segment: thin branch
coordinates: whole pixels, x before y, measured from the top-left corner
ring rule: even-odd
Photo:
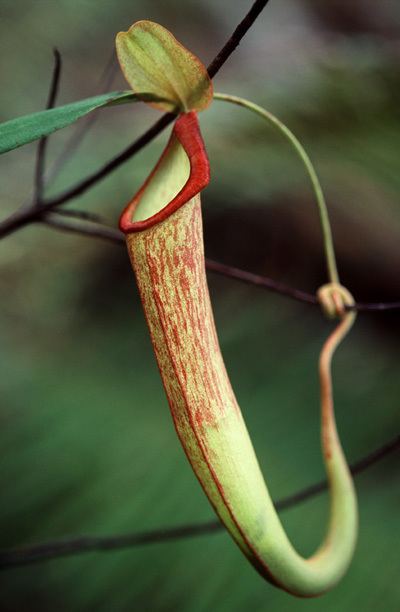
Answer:
[[[38,210],[32,207],[28,209],[21,209],[17,211],[7,219],[0,223],[0,239],[30,223],[37,221],[42,217],[43,213],[54,209],[68,201],[80,195],[92,186],[107,176],[124,162],[129,159],[157,136],[176,116],[168,113],[163,115],[158,121],[131,145],[120,154],[107,163],[99,170],[62,194],[50,200],[46,201],[45,206]]]
[[[245,35],[252,26],[267,4],[269,0],[256,0],[249,11],[244,18],[236,28],[230,38],[210,64],[207,69],[211,78],[213,78],[238,46]]]
[[[58,216],[66,217],[70,217],[87,221],[89,221],[100,224],[107,227],[104,218],[100,214],[89,211],[67,208],[60,208],[60,209],[51,214],[55,214]]]
[[[353,476],[355,476],[363,472],[389,455],[400,449],[400,435],[398,435],[386,443],[370,453],[350,465],[350,470]],[[329,488],[327,481],[322,481],[303,489],[298,492],[288,496],[276,504],[277,509],[284,510],[297,505],[321,493]]]
[[[124,549],[147,544],[164,542],[215,533],[223,531],[223,527],[220,522],[214,520],[203,523],[191,524],[137,533],[114,536],[104,536],[100,537],[84,536],[55,541],[42,544],[4,550],[0,552],[0,569],[5,570],[62,557],[97,551],[102,552]],[[400,448],[400,436],[398,436],[350,466],[353,475],[359,474]],[[279,500],[274,504],[277,510],[283,511],[298,505],[320,494],[329,488],[327,481],[322,481]]]
[[[42,203],[44,184],[45,163],[47,143],[48,143],[48,136],[43,136],[39,141],[37,149],[34,188],[34,193],[32,206],[36,207],[40,207]],[[59,87],[62,63],[60,53],[56,47],[53,51],[54,57],[54,64],[49,94],[46,106],[46,110],[53,108],[55,104]]]
[[[100,117],[101,109],[97,109],[90,113],[87,117],[80,121],[76,129],[60,154],[51,167],[48,176],[47,184],[55,179],[68,161],[76,151],[84,139]],[[98,90],[99,94],[108,92],[116,75],[118,64],[114,48],[98,82]]]
[[[360,311],[375,311],[380,312],[378,311],[383,311],[400,310],[400,301],[396,301],[394,302],[389,302],[367,303],[363,303],[357,302],[354,307],[355,310]]]
[[[55,179],[73,153],[79,146],[86,135],[93,126],[100,115],[100,108],[91,112],[86,118],[82,119],[77,127],[78,128],[67,142],[63,150],[57,159],[52,163],[49,171],[43,172],[45,187],[49,185],[49,183]],[[116,60],[114,49],[99,80],[99,93],[106,93],[110,88],[118,66]],[[25,201],[21,207],[21,209],[31,208],[36,198],[35,194]]]
[[[274,292],[291,298],[295,300],[317,306],[319,307],[319,303],[315,295],[293,288],[269,278],[236,268],[213,260],[207,259],[207,269],[218,274],[250,284],[255,285]],[[353,309],[359,311],[387,311],[400,309],[400,301],[393,302],[363,303],[358,302],[352,307],[348,307],[349,310]]]
[[[231,278],[266,289],[271,291],[291,298],[298,301],[314,305],[319,305],[318,301],[315,295],[293,288],[269,278],[233,267],[214,260],[207,259],[207,268],[208,270],[223,276]]]
[[[106,177],[121,165],[127,161],[150,142],[168,126],[175,118],[174,114],[166,113],[132,144],[119,154],[113,158],[99,169],[64,192],[45,202],[47,210],[52,210],[72,199],[81,195]],[[212,78],[217,73],[238,45],[268,2],[268,0],[256,0],[251,8],[222,49],[208,67],[209,73]],[[32,208],[28,209],[20,209],[0,224],[0,239],[26,225],[39,219],[41,212]]]
[[[64,204],[68,201],[81,195],[89,189],[105,178],[120,166],[131,158],[148,144],[166,128],[177,116],[172,113],[166,113],[135,141],[128,147],[119,154],[106,163],[99,169],[64,192],[46,201],[46,207],[48,210],[53,209]]]
[[[273,292],[293,299],[297,301],[320,307],[316,295],[292,287],[264,276],[247,271],[206,258],[206,267],[208,271],[249,284],[254,285]],[[117,229],[99,222],[99,218],[93,219],[97,223],[93,224],[60,218],[60,214],[68,216],[68,209],[62,211],[58,210],[43,217],[42,221],[48,225],[63,231],[106,240],[118,244],[125,244],[125,239],[122,233]],[[358,311],[387,311],[400,309],[400,302],[361,303],[357,302],[353,308]],[[85,218],[86,212],[74,211],[71,216]]]
[[[123,235],[120,231],[112,227],[109,227],[102,224],[92,223],[85,223],[85,235],[95,238],[100,238],[107,241],[125,243]],[[58,213],[48,213],[43,219],[44,223],[55,228],[72,233],[77,233],[81,234],[82,232],[80,225],[76,222],[61,218]]]
[[[62,63],[62,59],[59,50],[55,47],[53,50],[54,61],[54,65],[51,85],[47,102],[46,109],[52,109],[55,105],[58,94],[61,73]]]

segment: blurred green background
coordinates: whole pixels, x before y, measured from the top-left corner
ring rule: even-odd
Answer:
[[[32,224],[0,242],[1,338],[1,547],[20,545],[76,534],[107,535],[211,520],[212,511],[188,465],[175,434],[159,378],[125,248]],[[400,299],[400,178],[398,154],[400,146],[400,5],[397,1],[273,0],[215,80],[216,90],[243,95],[277,113],[302,140],[315,163],[328,199],[342,280],[360,302]],[[400,598],[398,544],[399,497],[395,457],[391,456],[356,479],[360,505],[360,539],[350,572],[334,591],[317,600],[296,600],[263,582],[225,533],[114,552],[82,555],[4,572],[0,576],[0,611],[121,611],[244,612],[397,610]],[[275,500],[324,477],[319,448],[317,355],[330,326],[316,309],[210,274],[210,286],[222,348],[233,383]],[[303,169],[284,141],[247,112],[217,102],[200,117],[211,163],[212,180],[203,197],[207,255],[314,292],[326,279],[316,207]],[[251,1],[137,0],[1,0],[0,7],[1,84],[0,121],[39,110],[44,107],[52,68],[52,46],[58,46],[64,61],[59,104],[100,93],[106,84],[110,91],[127,87],[118,71],[108,84],[103,72],[110,61],[115,34],[143,17],[162,23],[208,64],[250,6]],[[399,418],[399,313],[360,315],[354,331],[338,353],[334,368],[338,422],[347,456],[353,462],[397,433]],[[128,144],[158,117],[158,112],[137,104],[104,110],[50,184],[48,193],[57,193],[102,164]],[[167,133],[70,206],[102,213],[111,224],[152,167],[167,139]],[[35,150],[34,143],[0,158],[2,216],[6,216],[31,195]],[[326,494],[282,514],[283,523],[298,550],[309,555],[322,538],[327,510]],[[82,127],[78,124],[53,136],[48,151],[49,170]]]

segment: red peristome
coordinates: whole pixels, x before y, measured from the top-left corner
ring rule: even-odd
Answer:
[[[119,225],[122,232],[127,233],[142,231],[163,221],[207,186],[210,179],[209,163],[204,143],[201,135],[196,111],[192,111],[182,115],[176,120],[172,134],[166,147],[159,161],[143,185],[124,210],[121,216]],[[157,213],[145,220],[133,222],[132,217],[143,193],[165,157],[170,150],[174,137],[177,138],[187,154],[190,164],[190,176],[180,192]]]

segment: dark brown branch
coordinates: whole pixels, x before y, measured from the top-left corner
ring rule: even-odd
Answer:
[[[105,178],[120,166],[131,158],[148,144],[166,128],[176,117],[173,113],[166,113],[159,119],[144,133],[133,143],[123,151],[105,164],[101,168],[61,194],[53,198],[46,201],[46,207],[48,210],[53,209],[64,204],[68,201],[81,195],[89,189]]]
[[[35,174],[33,203],[32,206],[36,207],[40,207],[42,203],[44,184],[45,162],[48,136],[44,136],[39,141],[37,151]],[[54,64],[49,94],[46,106],[46,110],[53,108],[55,104],[59,87],[62,63],[60,53],[55,47],[53,51],[54,57]]]
[[[99,214],[89,211],[67,208],[61,208],[51,214],[64,217],[68,217],[96,223],[101,225],[107,228],[104,218]]]
[[[350,465],[350,470],[353,476],[355,476],[365,471],[371,466],[377,463],[390,454],[400,449],[400,435],[397,436],[364,457]],[[328,481],[321,481],[283,499],[276,505],[277,509],[284,510],[297,505],[319,494],[328,489]]]
[[[45,186],[48,186],[51,181],[55,179],[66,163],[80,145],[82,141],[89,131],[94,125],[100,114],[101,109],[96,109],[90,113],[88,117],[82,119],[77,127],[78,128],[67,142],[61,153],[51,165],[50,170],[46,172],[45,180]],[[105,93],[109,91],[118,66],[114,49],[113,52],[99,80],[99,93]],[[22,206],[20,210],[32,207],[33,203],[36,198],[34,193]],[[58,212],[63,215],[62,209],[60,208]]]
[[[217,73],[240,43],[242,39],[254,23],[267,4],[269,0],[257,0],[244,18],[237,27],[228,41],[209,65],[207,69],[211,78],[213,78]]]
[[[318,300],[315,295],[289,286],[267,277],[256,274],[206,258],[206,267],[208,271],[241,281],[247,284],[251,284],[304,303],[319,306]],[[60,219],[60,213],[68,217],[69,210],[58,211],[47,215],[41,220],[48,225],[67,232],[79,234],[85,236],[103,239],[119,244],[124,244],[125,240],[123,234],[117,229],[100,223],[98,218],[92,219],[97,223],[91,224],[74,220]],[[382,303],[356,303],[354,309],[358,311],[384,311],[400,309],[400,302]],[[86,212],[75,211],[70,215],[79,218],[85,219]]]
[[[158,543],[215,533],[222,531],[223,527],[219,521],[214,520],[202,523],[183,525],[171,528],[166,528],[138,533],[113,536],[104,536],[100,537],[84,536],[55,541],[42,544],[5,550],[0,552],[0,569],[4,570],[67,556],[97,551],[109,551],[154,543]],[[350,466],[353,475],[359,474],[400,448],[400,436],[398,436]],[[328,489],[327,481],[322,481],[275,502],[276,510],[284,511],[316,496]]]
[[[40,209],[33,208],[25,209],[21,209],[0,224],[0,238],[4,237],[30,223],[41,220],[42,215],[46,211],[52,210],[72,199],[80,195],[89,188],[108,175],[125,161],[132,157],[137,152],[150,142],[172,121],[175,116],[171,114],[165,114],[148,130],[129,147],[95,173],[77,184],[76,186],[51,200],[46,201],[45,206]]]
[[[354,309],[358,311],[371,311],[377,312],[381,311],[400,310],[400,301],[395,302],[389,302],[367,303],[363,303],[357,302]]]
[[[85,235],[95,238],[99,238],[113,242],[124,243],[124,238],[122,233],[118,230],[112,227],[109,227],[102,224],[92,223],[85,223]],[[57,213],[49,213],[42,219],[45,224],[70,233],[82,233],[81,227],[77,222],[64,219]]]
[[[85,118],[81,120],[60,154],[52,164],[48,176],[47,184],[55,179],[68,161],[73,155],[79,147],[84,139],[99,119],[102,109],[98,109],[93,111]],[[99,79],[98,86],[98,94],[109,92],[116,74],[118,66],[115,50],[113,49],[109,59]]]
[[[293,288],[269,278],[236,268],[213,260],[207,259],[207,269],[223,276],[236,279],[249,284],[255,285],[274,292],[291,298],[295,300],[317,306],[320,305],[315,295]],[[348,307],[349,310],[353,309],[357,311],[384,311],[400,309],[400,302],[376,303],[361,303],[357,302],[354,307]]]
[[[62,60],[61,55],[58,49],[54,47],[53,51],[54,61],[54,65],[52,78],[51,85],[47,102],[46,109],[50,109],[54,107],[57,97],[59,88],[61,72],[62,64]]]
[[[133,143],[123,151],[104,165],[98,170],[64,192],[45,202],[47,210],[52,210],[70,200],[79,196],[105,178],[117,168],[131,158],[166,128],[174,120],[175,115],[167,113],[163,116]],[[247,14],[208,68],[211,77],[217,73],[235,49],[268,2],[268,0],[256,0]],[[5,236],[32,222],[37,221],[41,213],[33,208],[21,209],[0,224],[0,238]]]
[[[315,295],[293,288],[269,278],[233,267],[214,260],[207,259],[207,269],[220,275],[238,280],[250,284],[258,286],[271,291],[291,298],[295,300],[314,305],[319,305]]]

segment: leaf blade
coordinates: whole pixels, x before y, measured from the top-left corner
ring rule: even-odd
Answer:
[[[145,91],[158,95],[163,101],[149,103],[155,107],[166,112],[187,112],[191,110],[200,111],[208,107],[212,100],[212,83],[205,67],[199,59],[187,49],[165,28],[151,21],[143,20],[137,22],[126,32],[120,32],[116,38],[116,49],[121,68],[130,86],[135,92]]]
[[[16,118],[0,124],[0,154],[5,153],[70,125],[93,110],[119,103],[123,103],[135,101],[139,101],[138,95],[128,91],[119,92],[117,91],[89,98],[51,109],[38,112]],[[142,95],[140,99],[144,99]]]

